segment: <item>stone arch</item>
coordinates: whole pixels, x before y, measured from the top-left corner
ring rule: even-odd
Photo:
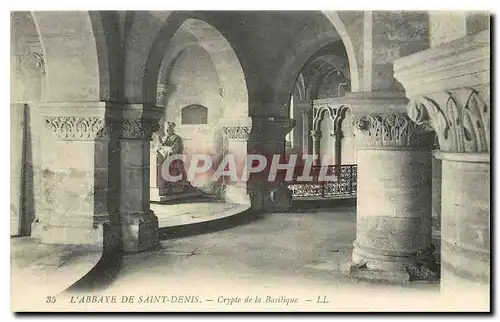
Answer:
[[[323,19],[332,24],[331,31],[321,33],[310,39],[303,39],[298,47],[294,56],[288,57],[287,61],[283,64],[282,71],[277,80],[277,88],[275,92],[275,102],[286,105],[283,99],[290,96],[293,89],[293,85],[305,64],[320,49],[334,42],[341,40],[344,47],[349,65],[349,73],[351,84],[351,91],[360,91],[360,73],[354,45],[351,37],[348,33],[345,25],[336,12],[331,11],[317,13],[315,12],[310,14],[319,15],[318,19]]]
[[[332,24],[337,32],[340,36],[343,43],[346,51],[349,64],[350,73],[351,81],[351,90],[354,92],[361,91],[360,75],[360,71],[357,57],[352,38],[352,34],[350,36],[344,23],[339,16],[338,12],[332,11],[323,11],[323,13],[328,19]]]
[[[169,61],[188,47],[196,44],[208,52],[216,69],[218,78],[220,82],[226,104],[239,112],[235,117],[243,117],[248,116],[248,92],[244,73],[240,62],[234,50],[228,41],[215,27],[193,15],[177,12],[170,15],[156,37],[151,49],[146,65],[143,84],[143,99],[146,104],[155,104],[157,85],[160,76],[165,77],[168,73]],[[190,37],[189,41],[175,43],[175,37],[178,32],[186,33]],[[165,56],[169,53],[171,58],[165,60]]]
[[[75,11],[65,12],[48,12],[37,11],[30,14],[36,26],[42,47],[46,81],[46,94],[43,101],[63,102],[78,101],[97,101],[108,100],[115,95],[111,88],[111,78],[112,72],[110,66],[109,39],[113,38],[113,30],[109,29],[109,23],[105,24],[100,12]]]
[[[24,102],[41,101],[45,94],[45,83],[46,73],[45,58],[46,56],[44,48],[36,22],[30,12],[13,12],[11,15],[11,27],[12,31],[11,36],[11,102]]]
[[[328,81],[334,75],[336,75],[337,80],[346,79],[342,84],[350,88],[350,73],[347,58],[343,58],[335,55],[319,55],[321,56],[314,57],[306,63],[301,73],[302,74],[308,74],[306,94],[307,100],[311,100],[323,98],[327,98],[327,97],[320,97],[320,94],[326,89],[330,91],[329,85],[331,85]],[[329,98],[337,96],[341,96],[338,89],[336,96],[327,96]]]

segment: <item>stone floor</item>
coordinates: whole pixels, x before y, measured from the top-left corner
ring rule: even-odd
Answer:
[[[17,237],[11,239],[11,285],[12,307],[18,307],[29,303],[31,299],[43,294],[43,301],[48,296],[57,296],[61,291],[66,289],[71,286],[83,277],[94,268],[101,258],[102,254],[102,247],[87,245],[53,245],[41,244],[36,240],[29,237]]]
[[[189,199],[181,201],[177,201],[178,203],[167,204],[151,203],[150,207],[158,218],[160,228],[165,227],[179,226],[199,223],[202,222],[216,220],[240,213],[248,209],[248,206],[227,203],[206,198],[202,199]]]
[[[460,294],[443,297],[439,290],[439,283],[417,282],[402,284],[383,284],[351,278],[346,269],[356,230],[355,208],[351,206],[340,206],[333,208],[329,204],[327,208],[301,210],[296,208],[290,213],[265,214],[248,223],[219,231],[181,238],[162,240],[158,248],[142,253],[123,256],[114,278],[101,285],[100,290],[74,288],[66,293],[58,295],[57,302],[49,307],[54,311],[289,311],[429,311],[460,310],[466,305],[471,306]],[[30,310],[47,310],[47,304],[42,301],[32,302],[28,303]],[[104,303],[113,299],[116,303]]]
[[[72,296],[90,295],[97,296],[117,296],[117,303],[112,305],[96,304],[75,304],[64,308],[77,310],[176,311],[300,311],[304,310],[325,311],[376,311],[391,310],[402,311],[439,310],[448,304],[447,309],[460,302],[441,299],[438,283],[420,282],[388,285],[354,279],[347,274],[346,268],[355,235],[355,211],[352,206],[334,209],[320,209],[287,213],[266,214],[253,222],[221,231],[189,237],[162,241],[159,248],[148,252],[125,256],[116,279],[103,291],[88,293],[69,292],[65,298],[70,302]],[[244,303],[247,296],[254,298],[253,303]],[[255,303],[255,297],[260,297],[263,302]],[[131,294],[135,296],[133,303],[129,303]]]

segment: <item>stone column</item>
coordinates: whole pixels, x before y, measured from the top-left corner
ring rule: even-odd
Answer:
[[[348,93],[345,98],[354,116],[353,126],[356,139],[357,157],[357,231],[352,258],[351,273],[355,276],[385,280],[404,281],[421,278],[431,278],[432,273],[431,246],[431,154],[432,133],[426,127],[418,125],[409,119],[405,112],[407,101],[404,97],[394,93]]]
[[[119,105],[111,105],[109,110],[118,110],[120,118],[114,120],[118,124],[119,132],[120,170],[119,207],[121,233],[121,241],[123,252],[138,252],[154,247],[158,244],[158,219],[150,209],[150,142],[153,132],[157,131],[159,126],[159,120],[163,114],[163,109],[155,107],[145,107],[141,104],[123,104]]]
[[[301,140],[302,144],[301,151],[303,155],[310,155],[312,151],[312,138],[310,133],[311,129],[312,121],[312,107],[311,103],[303,103],[299,105],[300,111],[302,115],[302,125]]]
[[[342,140],[344,136],[342,129],[342,123],[345,119],[347,108],[346,106],[339,106],[336,110],[334,121],[334,125],[333,134],[329,134],[334,138],[335,154],[335,165],[339,166],[342,165]],[[337,170],[337,174],[340,174],[340,168],[336,168]]]
[[[249,140],[249,152],[264,155],[269,162],[264,172],[250,178],[248,187],[252,195],[252,208],[254,204],[258,205],[259,209],[266,212],[288,211],[290,209],[292,200],[292,191],[288,189],[284,181],[284,176],[277,175],[275,180],[271,182],[268,178],[272,160],[274,156],[280,156],[283,164],[285,157],[285,137],[295,124],[295,120],[283,117],[252,117],[252,131]]]
[[[435,156],[439,153],[439,149],[436,150],[434,150],[435,154],[432,159],[432,233],[433,241],[436,245],[436,255],[438,262],[440,259],[440,250],[441,228],[441,199],[442,177],[442,161]]]
[[[232,181],[228,178],[224,178],[224,200],[231,203],[246,205],[251,206],[251,199],[247,189],[247,181],[241,180],[241,177],[243,168],[246,164],[246,160],[248,153],[248,142],[252,127],[251,119],[247,119],[231,120],[225,120],[221,121],[224,138],[223,138],[225,147],[224,150],[223,157],[231,156],[235,158],[238,171],[236,181]]]
[[[18,103],[10,104],[11,112],[11,137],[10,160],[11,166],[10,199],[10,222],[11,236],[18,236],[23,234],[23,215],[26,216],[23,212],[24,211],[23,202],[24,185],[25,177],[24,173],[25,169],[25,156],[26,126],[27,126],[25,117],[27,108],[26,104]]]
[[[162,202],[162,196],[166,195],[166,191],[164,180],[162,180],[161,168],[162,166],[161,162],[159,162],[157,147],[151,147],[155,142],[150,142],[149,160],[150,166],[150,197],[151,201],[158,202]]]
[[[442,162],[441,229],[441,283],[443,291],[466,291],[470,294],[488,295],[490,260],[490,84],[490,46],[489,29],[477,34],[461,38],[395,61],[395,76],[405,87],[407,96],[411,102],[408,107],[409,116],[418,123],[430,124],[436,132],[439,141],[440,151],[436,155]],[[471,292],[476,285],[481,293]]]
[[[36,103],[33,108],[37,111],[45,130],[41,142],[41,199],[37,213],[32,225],[32,236],[44,243],[69,244],[88,244],[109,246],[113,249],[119,245],[120,235],[118,214],[109,201],[116,197],[118,190],[110,173],[109,160],[113,158],[112,140],[113,124],[106,115],[106,102],[69,103]]]
[[[310,132],[311,138],[312,136],[313,152],[314,160],[313,165],[316,166],[320,166],[322,161],[321,158],[321,152],[320,147],[321,149],[321,144],[320,144],[322,136],[321,129],[314,129]]]

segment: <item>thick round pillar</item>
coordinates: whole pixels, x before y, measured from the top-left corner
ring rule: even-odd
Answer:
[[[452,40],[448,43],[441,43],[430,49],[396,60],[394,66],[394,75],[403,85],[410,102],[407,111],[412,120],[420,124],[430,124],[438,137],[440,152],[435,155],[441,159],[442,176],[441,197],[441,291],[465,299],[464,303],[478,304],[482,306],[489,302],[489,242],[490,169],[489,158],[491,141],[490,120],[490,70],[490,29],[474,34]],[[478,285],[476,291],[471,289]]]
[[[404,86],[410,102],[407,110],[412,120],[420,124],[430,124],[436,132],[440,151],[436,155],[441,161],[442,174],[441,199],[441,291],[468,299],[481,305],[488,303],[489,291],[490,247],[489,224],[490,182],[490,169],[489,160],[491,140],[490,121],[491,114],[490,99],[490,30],[485,30],[476,34],[453,40],[425,51],[399,59],[394,65],[395,76]]]
[[[489,284],[490,257],[490,236],[489,232],[490,220],[490,168],[489,153],[440,153],[436,155],[442,160],[442,190],[447,192],[442,197],[441,246],[441,252],[442,282],[446,289],[452,290],[458,287],[467,288],[476,283]],[[467,280],[472,283],[457,282],[456,277]]]
[[[415,261],[419,253],[429,252],[431,239],[431,175],[431,152],[427,150],[417,150],[398,148],[389,149],[359,149],[357,159],[358,169],[357,212],[357,231],[353,254],[353,262],[366,262],[367,268],[378,270],[404,269]]]
[[[437,279],[438,271],[431,253],[432,169],[432,157],[431,146],[433,135],[427,126],[417,125],[404,112],[407,102],[404,98],[395,93],[348,93],[345,103],[351,106],[353,117],[353,129],[356,140],[357,170],[357,229],[351,261],[351,275],[363,278],[404,282],[414,279]]]
[[[357,192],[357,225],[352,260],[354,269],[350,269],[354,276],[367,277],[375,279],[388,279],[403,282],[412,279],[427,279],[436,278],[437,273],[431,254],[432,158],[430,147],[432,135],[425,127],[415,124],[406,114],[396,111],[388,113],[365,112],[355,114],[354,131],[356,137],[358,173]]]

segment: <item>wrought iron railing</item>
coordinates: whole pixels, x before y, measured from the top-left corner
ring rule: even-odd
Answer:
[[[326,176],[320,176],[321,170],[321,166],[313,166],[311,173],[312,181],[298,181],[299,176],[295,175],[292,181],[287,182],[288,189],[292,190],[294,200],[295,199],[308,198],[319,198],[323,199],[334,198],[352,198],[356,197],[357,189],[357,165],[332,165],[326,166]],[[332,177],[333,174],[333,180],[324,180],[327,176]]]

